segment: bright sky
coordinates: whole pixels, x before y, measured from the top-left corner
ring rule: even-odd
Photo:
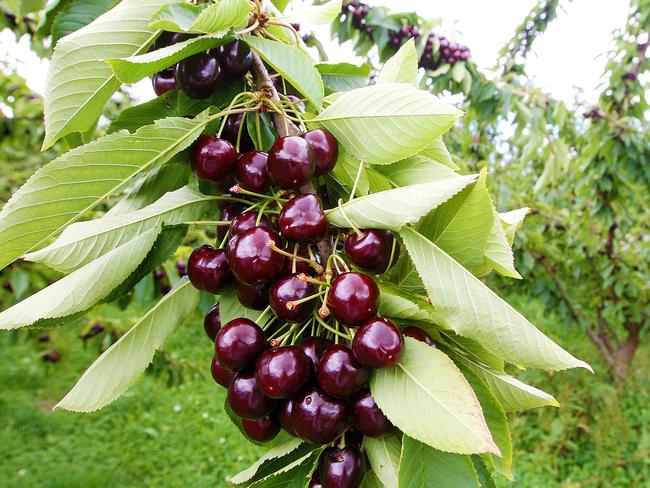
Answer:
[[[571,103],[578,87],[584,91],[584,97],[589,101],[595,101],[605,59],[602,54],[610,49],[611,32],[625,24],[629,0],[564,0],[564,8],[546,33],[534,45],[534,52],[529,59],[528,72],[535,78],[535,84],[549,91],[555,96]],[[442,31],[454,35],[460,41],[470,47],[474,59],[484,70],[493,67],[498,51],[512,35],[515,29],[537,0],[447,0],[443,1],[423,0],[365,0],[372,5],[383,5],[404,11],[416,11],[425,18],[443,18]],[[44,87],[47,62],[40,60],[29,51],[25,38],[17,46],[10,32],[2,32],[0,36],[0,60],[17,55],[17,70],[26,78],[33,89],[42,93]],[[342,48],[335,43],[329,43],[328,48],[331,60],[349,60],[350,49]],[[143,101],[153,97],[149,82],[145,80],[133,88],[133,93]],[[329,29],[322,29],[326,36]]]

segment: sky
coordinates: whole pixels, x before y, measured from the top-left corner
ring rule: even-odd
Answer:
[[[551,25],[545,34],[534,43],[534,52],[529,56],[528,71],[536,85],[571,104],[578,88],[583,92],[583,100],[595,103],[605,62],[604,54],[611,46],[611,33],[625,24],[629,0],[564,0],[558,18]],[[483,70],[488,70],[494,66],[498,51],[511,37],[515,28],[535,4],[537,0],[437,0],[365,0],[371,5],[384,5],[395,10],[406,11],[416,11],[425,18],[443,18],[441,32],[451,35],[470,48],[475,61]],[[16,56],[18,73],[27,79],[29,86],[39,93],[43,92],[48,62],[38,59],[28,48],[27,40],[23,39],[16,45],[13,35],[3,31],[0,35],[0,59]],[[349,61],[350,50],[333,43],[327,43],[328,52],[332,61]],[[144,80],[130,90],[141,102],[154,97],[149,81]],[[328,29],[320,29],[324,34],[319,38],[327,38]]]

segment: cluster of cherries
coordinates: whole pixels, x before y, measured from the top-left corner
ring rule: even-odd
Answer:
[[[372,35],[374,31],[373,27],[367,23],[366,18],[370,12],[370,6],[356,0],[342,4],[342,15],[347,17],[350,14],[352,25],[357,29],[364,32],[369,35]]]
[[[391,31],[389,39],[389,44],[392,48],[396,50],[400,48],[406,41],[412,38],[417,40],[421,35],[420,29],[414,25],[405,25],[396,31]]]
[[[427,39],[424,52],[420,60],[420,66],[432,70],[437,69],[440,65],[445,64],[453,65],[459,62],[464,62],[468,60],[470,56],[469,48],[452,41],[443,36],[438,36],[438,41],[439,47],[437,57],[434,47],[436,36],[434,33],[430,33]]]

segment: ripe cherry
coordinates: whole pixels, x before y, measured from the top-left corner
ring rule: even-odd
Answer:
[[[304,194],[295,197],[288,201],[283,207],[278,220],[280,231],[285,238],[291,241],[309,243],[316,242],[322,239],[326,236],[328,229],[328,220],[323,211],[322,204],[319,198],[313,194]]]
[[[435,348],[436,344],[429,334],[420,328],[415,326],[409,326],[402,330],[404,337],[410,337],[426,344]]]
[[[221,77],[221,66],[214,55],[203,53],[199,53],[183,60],[178,63],[176,70],[176,80],[179,87],[190,97],[196,99],[201,99],[209,97],[215,92]]]
[[[253,150],[255,147],[245,126],[242,129],[243,113],[235,114],[229,116],[226,122],[222,136],[235,146],[236,146],[238,137],[240,137],[240,142],[239,149],[242,153]],[[240,135],[240,127],[241,129],[241,138]]]
[[[258,359],[255,370],[256,379],[260,389],[268,397],[278,399],[284,399],[292,397],[302,388],[309,379],[310,369],[309,360],[302,350],[294,345],[266,350]]]
[[[235,285],[236,294],[241,304],[250,309],[257,310],[264,310],[268,305],[268,284],[251,285],[237,281]]]
[[[234,372],[224,367],[219,361],[216,355],[212,357],[211,366],[211,372],[212,376],[216,383],[217,383],[225,388],[229,388],[235,376]]]
[[[299,346],[310,360],[312,372],[316,374],[320,360],[325,350],[334,343],[326,338],[315,336],[317,337],[308,337],[302,340]]]
[[[349,420],[349,409],[345,401],[336,399],[313,387],[305,390],[294,399],[292,413],[293,426],[297,435],[305,441],[317,444],[328,444],[336,439],[347,428]]]
[[[263,418],[272,412],[275,406],[275,402],[264,396],[257,383],[253,372],[241,372],[236,374],[228,390],[228,402],[234,413],[243,418],[258,420]]]
[[[298,136],[288,136],[277,139],[269,153],[268,166],[268,171],[273,183],[282,189],[296,189],[308,183],[314,175],[316,169],[314,152],[308,142],[304,139]]]
[[[380,437],[392,433],[395,429],[393,425],[379,408],[376,403],[369,390],[362,390],[355,395],[351,402],[351,409],[352,419],[354,427],[364,435],[370,437]]]
[[[293,406],[294,404],[292,399],[287,399],[282,402],[278,412],[278,416],[281,427],[290,435],[297,438],[297,434],[294,427],[292,418]]]
[[[332,170],[336,163],[338,158],[338,145],[331,133],[323,129],[315,129],[303,135],[304,139],[307,141],[314,151],[316,168],[315,172],[315,176],[320,176],[328,173]]]
[[[223,179],[233,172],[237,158],[237,154],[232,144],[226,140],[203,134],[193,146],[191,158],[191,165],[197,177],[207,180],[218,181]]]
[[[325,350],[319,362],[317,373],[318,382],[321,388],[330,395],[339,398],[346,398],[365,386],[368,382],[369,378],[369,370],[356,359],[351,349],[343,345],[332,345]]]
[[[224,249],[215,249],[208,245],[204,245],[193,250],[188,260],[187,267],[187,272],[192,285],[199,290],[216,294],[225,286],[233,280],[233,276],[227,261]]]
[[[327,304],[335,318],[341,322],[351,327],[357,327],[374,316],[377,312],[379,301],[379,289],[373,279],[362,273],[349,272],[340,275],[333,280],[328,296]]]
[[[216,304],[211,307],[207,313],[204,318],[204,329],[207,335],[213,343],[215,340],[217,335],[221,328],[221,322],[220,309],[219,304]]]
[[[275,417],[271,415],[268,415],[263,418],[258,420],[242,419],[242,428],[248,437],[254,441],[264,443],[271,441],[276,437],[280,430],[280,425]]]
[[[391,256],[395,239],[392,232],[386,230],[372,229],[363,231],[363,235],[350,234],[345,241],[345,253],[352,263],[360,268],[375,274],[382,274],[386,272],[391,262]],[[395,249],[396,254],[392,259],[393,264],[397,259],[397,249]]]
[[[174,43],[174,38],[176,33],[165,31],[160,34],[160,35],[156,40],[153,45],[153,50],[157,50],[171,45]]]
[[[390,320],[380,317],[375,317],[364,323],[358,330],[354,337],[352,344],[352,349],[356,358],[363,364],[372,368],[381,368],[395,365],[401,358],[404,348],[404,340],[401,332]]]
[[[267,227],[255,227],[235,237],[231,252],[229,252],[228,257],[232,270],[239,281],[251,284],[258,284],[270,281],[281,273],[284,267],[284,256],[273,250],[270,246],[280,244],[280,238],[276,232]]]
[[[284,274],[301,274],[314,275],[317,273],[310,264],[304,261],[293,258],[287,258],[285,262]],[[298,245],[293,244],[288,246],[285,250],[289,253],[296,256],[307,259],[312,260],[312,256],[309,252],[308,246],[303,244]],[[313,259],[316,263],[321,264],[321,261],[319,253],[313,253]]]
[[[236,165],[236,173],[237,181],[240,187],[251,192],[260,193],[264,193],[269,189],[271,181],[268,172],[268,157],[266,153],[255,151],[250,151],[240,155]]]
[[[238,40],[219,47],[218,50],[220,62],[226,73],[231,78],[241,78],[250,70],[252,63],[252,54],[249,47],[245,43]]]
[[[321,478],[320,473],[317,471],[313,473],[312,477],[308,486],[308,488],[323,488],[323,486],[321,482]]]
[[[153,88],[156,95],[160,96],[168,92],[177,88],[175,76],[175,67],[170,68],[155,74],[152,79]]]
[[[354,447],[348,446],[344,448],[329,448],[324,451],[321,458],[320,467],[321,478],[323,487],[342,488],[357,488],[362,484],[366,469],[365,458],[359,450]]]
[[[221,215],[220,220],[225,221],[231,221],[240,214],[244,211],[244,207],[236,203],[230,202],[230,205],[225,207],[222,211]],[[228,226],[222,225],[217,227],[217,236],[219,240],[222,240],[225,236],[227,232],[230,227]]]
[[[230,232],[231,236],[237,236],[256,226],[265,226],[270,228],[272,224],[267,217],[263,216],[257,224],[259,213],[255,211],[247,211],[240,214],[233,219],[232,220],[230,228]]]
[[[269,303],[275,314],[284,321],[297,323],[305,320],[310,316],[316,305],[316,300],[314,299],[299,303],[294,302],[305,299],[315,294],[315,286],[311,283],[299,279],[297,274],[286,276],[275,281],[271,287],[269,293]]]
[[[238,370],[251,365],[264,350],[266,346],[266,339],[264,333],[260,327],[251,320],[244,318],[239,318],[231,321],[223,327],[217,335],[215,343],[215,350],[220,362],[226,367],[232,370]]]

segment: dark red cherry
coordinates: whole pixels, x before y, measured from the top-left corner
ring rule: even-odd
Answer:
[[[250,309],[257,310],[264,310],[268,305],[268,284],[251,285],[237,281],[235,285],[236,294],[241,304]]]
[[[313,473],[312,477],[308,486],[308,488],[323,488],[323,486],[321,482],[321,478],[320,473],[317,471]]]
[[[326,349],[334,343],[326,338],[315,336],[317,337],[308,337],[302,340],[299,346],[310,360],[312,370],[314,374],[317,372],[318,367],[321,357]]]
[[[436,344],[429,334],[420,328],[415,326],[410,326],[403,329],[402,332],[405,337],[410,337],[426,344],[435,348]]]
[[[215,340],[217,335],[221,328],[221,322],[220,309],[219,304],[216,304],[211,307],[207,313],[204,318],[204,329],[207,335],[213,343]]]
[[[339,398],[346,398],[362,388],[368,383],[370,371],[355,358],[351,349],[343,345],[332,345],[325,350],[319,362],[317,374],[318,382],[321,388],[330,395]]]
[[[314,175],[315,169],[315,155],[309,143],[304,139],[298,136],[288,136],[277,139],[269,153],[268,164],[268,171],[271,179],[275,185],[282,189],[296,189],[308,183]]]
[[[281,273],[284,267],[284,256],[273,250],[270,246],[281,244],[279,234],[267,227],[255,227],[236,237],[232,249],[228,256],[233,272],[239,281],[251,284],[258,284],[270,281]]]
[[[338,158],[338,145],[331,133],[323,129],[315,129],[303,135],[304,139],[310,144],[314,152],[316,167],[315,176],[320,176],[328,173],[332,170],[336,163]]]
[[[372,278],[362,273],[349,272],[340,275],[333,280],[328,296],[327,304],[334,317],[341,322],[351,327],[357,327],[374,316],[377,312],[379,301],[379,289]]]
[[[301,274],[314,275],[317,273],[310,264],[304,261],[293,258],[287,258],[285,262],[285,268],[283,272],[285,274]],[[306,259],[313,259],[308,250],[308,246],[303,244],[289,244],[285,250],[289,253]],[[313,258],[317,264],[321,264],[320,254],[317,252],[313,252]]]
[[[386,272],[391,261],[391,256],[394,240],[394,235],[389,231],[373,229],[362,231],[363,236],[359,236],[355,233],[349,235],[345,242],[344,247],[347,256],[353,264],[361,268],[374,274],[382,274]],[[393,256],[393,264],[398,256]]]
[[[272,412],[275,406],[275,402],[265,396],[261,391],[252,372],[237,372],[228,390],[228,402],[234,413],[243,418],[258,420],[263,418]]]
[[[366,467],[365,458],[361,452],[355,447],[348,446],[344,448],[329,448],[324,451],[321,457],[320,465],[320,469],[322,484],[323,488],[359,488],[365,475]]]
[[[257,382],[262,392],[268,397],[278,399],[286,399],[294,396],[305,384],[309,380],[310,368],[309,360],[302,350],[296,346],[287,346],[267,350],[258,359],[255,370]]]
[[[236,175],[237,181],[240,187],[251,192],[258,193],[264,193],[270,188],[270,179],[267,166],[268,160],[267,154],[259,151],[250,151],[240,155],[236,165]]]
[[[312,387],[305,390],[294,399],[292,413],[293,426],[298,436],[305,441],[317,444],[329,444],[342,434],[349,424],[349,409],[346,402],[331,397],[321,390]]]
[[[183,60],[178,63],[176,70],[176,80],[179,87],[190,97],[196,99],[201,99],[209,97],[215,92],[221,77],[221,66],[214,55],[203,53],[199,53]]]
[[[353,424],[356,429],[364,435],[370,437],[380,437],[392,433],[395,429],[393,425],[379,408],[376,403],[369,390],[362,390],[355,395],[351,402],[351,411]]]
[[[269,303],[275,314],[284,321],[297,323],[306,320],[311,314],[317,304],[317,299],[308,300],[308,301],[296,304],[295,302],[316,294],[315,286],[311,283],[300,280],[296,274],[277,279],[271,287],[269,293]]]
[[[255,211],[247,211],[240,214],[233,219],[231,223],[230,230],[231,236],[237,236],[256,226],[265,226],[270,228],[272,224],[266,216],[262,216],[258,224],[259,213]]]
[[[238,40],[236,40],[218,48],[220,61],[227,75],[232,78],[241,78],[250,70],[252,63],[252,54],[249,47],[245,43]]]
[[[292,417],[293,407],[293,399],[287,399],[282,402],[278,412],[278,416],[281,427],[290,435],[294,437],[297,437],[293,423]]]
[[[232,144],[224,139],[221,139],[205,134],[200,136],[197,142],[193,145],[191,157],[191,163],[193,171],[199,178],[214,181],[218,181],[223,179],[233,172],[237,158],[237,154]]]
[[[224,221],[228,221],[232,222],[235,218],[242,213],[246,209],[241,205],[236,203],[229,202],[232,203],[223,210],[221,215],[220,220]],[[217,236],[219,240],[223,239],[230,228],[229,226],[222,225],[217,227]]]
[[[153,88],[156,95],[160,96],[168,92],[177,88],[175,76],[175,68],[173,67],[155,74],[152,79]]]
[[[260,327],[251,320],[244,318],[239,318],[231,321],[223,327],[217,335],[215,343],[215,351],[219,360],[223,365],[232,370],[239,370],[251,365],[264,350],[266,346],[266,339],[264,333]]]
[[[153,45],[153,50],[157,50],[171,45],[174,43],[173,41],[176,33],[165,31],[163,31],[156,40]]]
[[[224,249],[215,249],[208,245],[203,245],[192,252],[188,260],[187,267],[187,272],[192,285],[199,290],[215,294],[222,290],[225,286],[233,280],[233,276],[226,258]]]
[[[319,198],[313,194],[305,194],[294,197],[284,204],[278,220],[280,230],[283,236],[290,241],[310,243],[316,242],[322,239],[327,235],[328,227],[328,220],[323,211],[322,204]]]
[[[212,376],[216,383],[217,383],[225,388],[229,388],[236,373],[224,367],[219,361],[216,355],[212,357],[211,366],[211,372]]]
[[[242,129],[243,113],[238,114],[234,114],[229,116],[226,122],[222,136],[224,138],[231,142],[235,146],[236,146],[241,127],[241,135],[239,149],[242,153],[256,149],[245,126]]]
[[[352,349],[356,358],[363,364],[372,368],[379,368],[392,366],[398,363],[404,350],[404,340],[402,334],[392,321],[382,317],[375,317],[364,323],[358,330],[354,337],[352,344]]]
[[[268,415],[263,418],[258,420],[242,419],[242,428],[248,437],[254,441],[264,443],[271,441],[276,437],[280,430],[280,425],[277,419],[273,415]]]

